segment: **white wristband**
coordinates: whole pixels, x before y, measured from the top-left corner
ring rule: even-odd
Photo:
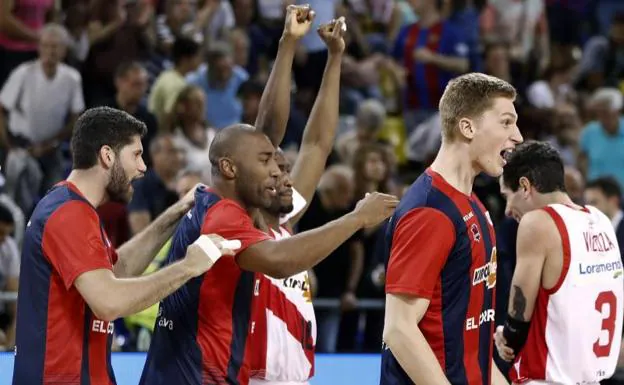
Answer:
[[[222,249],[228,249],[233,251],[237,250],[241,247],[241,243],[240,240],[235,239],[233,240],[225,240],[221,242],[221,245]]]
[[[223,255],[219,249],[210,238],[206,235],[200,235],[200,237],[193,243],[198,245],[211,260],[213,264]]]

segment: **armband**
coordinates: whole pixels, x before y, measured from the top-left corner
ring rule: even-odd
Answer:
[[[208,257],[214,263],[223,255],[219,249],[210,238],[206,235],[202,235],[193,243],[201,248]]]
[[[530,322],[526,322],[517,320],[508,315],[504,325],[503,336],[506,341],[506,345],[511,348],[514,352],[515,355],[521,350],[525,343],[527,339],[530,325]]]

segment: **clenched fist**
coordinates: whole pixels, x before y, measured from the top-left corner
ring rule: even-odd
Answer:
[[[330,53],[335,54],[342,53],[345,48],[345,43],[343,37],[346,32],[346,22],[344,17],[341,17],[320,26],[317,31],[320,37],[324,42],[327,46]]]
[[[289,5],[286,10],[286,14],[284,30],[284,36],[296,39],[300,39],[302,37],[309,31],[315,16],[314,12],[307,3],[306,5]]]

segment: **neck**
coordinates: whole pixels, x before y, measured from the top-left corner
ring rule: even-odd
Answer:
[[[220,196],[224,198],[232,200],[239,204],[250,216],[253,214],[253,207],[250,207],[246,204],[245,204],[236,191],[234,184],[235,183],[224,180],[219,176],[213,174],[211,177],[212,180],[211,187]]]
[[[261,209],[261,213],[265,222],[269,227],[270,228],[279,231],[279,215],[276,215],[264,209]]]
[[[447,143],[443,140],[440,151],[431,165],[431,169],[441,175],[445,180],[449,184],[461,192],[467,195],[471,194],[475,177],[479,174],[480,170],[476,169],[473,165],[467,150],[462,143]]]
[[[66,181],[68,181],[75,185],[89,203],[96,208],[102,204],[107,200],[106,187],[106,182],[99,172],[95,167],[87,170],[72,170]]]
[[[117,93],[116,98],[117,105],[123,110],[128,113],[131,114],[135,113],[138,107],[138,103],[131,102],[123,98],[123,96],[119,93]]]
[[[434,9],[427,9],[422,12],[420,16],[419,23],[426,28],[430,27],[435,24],[440,20],[440,15],[438,11]]]
[[[179,64],[174,67],[174,70],[178,73],[183,76],[185,76],[190,72],[186,66],[181,64]]]
[[[45,75],[49,78],[54,78],[55,75],[57,71],[58,65],[56,64],[44,64],[42,61],[41,63],[42,69]]]
[[[555,192],[538,195],[536,200],[539,206],[543,207],[547,206],[551,204],[561,204],[573,207],[579,209],[582,207],[576,204],[575,204],[566,192],[558,191]]]

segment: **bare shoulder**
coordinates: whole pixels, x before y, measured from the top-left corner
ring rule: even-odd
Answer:
[[[518,244],[529,248],[548,247],[560,243],[560,238],[556,224],[548,212],[541,209],[528,212],[523,216],[519,224],[518,233]]]

